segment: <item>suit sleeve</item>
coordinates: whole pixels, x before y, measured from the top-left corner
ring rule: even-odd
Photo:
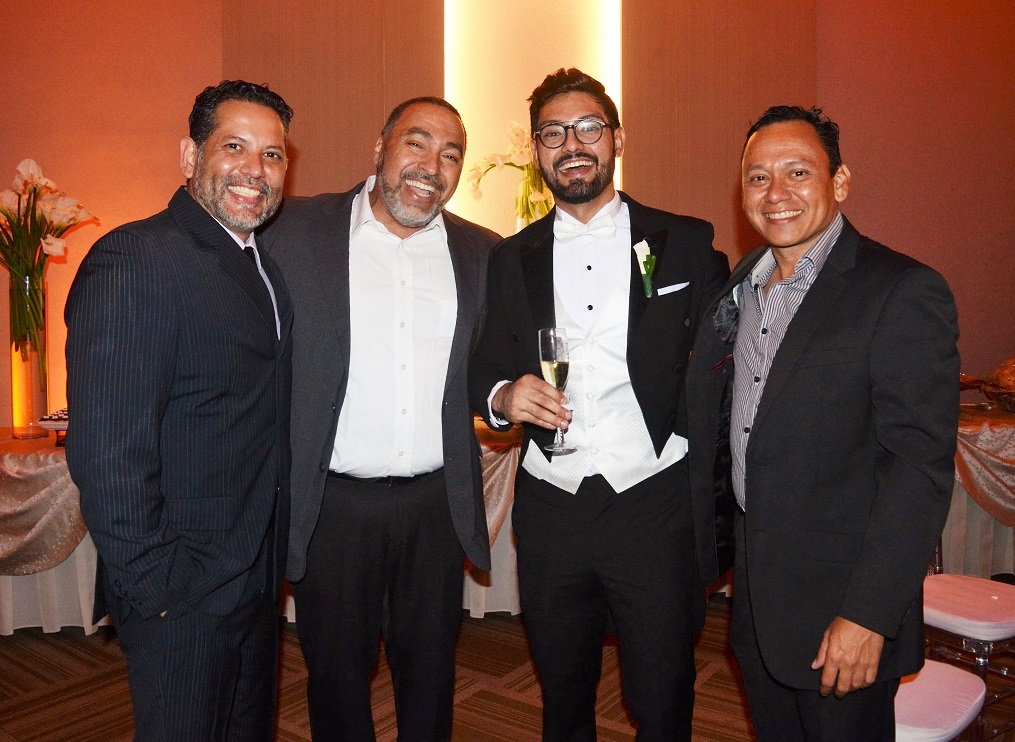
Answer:
[[[507,260],[508,254],[501,244],[493,253],[489,265],[486,314],[483,329],[469,365],[469,402],[474,411],[479,414],[490,428],[497,430],[507,429],[511,424],[503,425],[491,419],[487,399],[495,384],[503,380],[514,381],[522,375],[515,367],[511,336],[512,311],[518,312],[519,308],[512,309],[506,288],[514,284],[516,293],[524,284],[519,270],[514,270],[514,262]]]
[[[66,311],[67,326],[68,404],[72,412],[67,441],[67,458],[73,479],[80,489],[82,513],[113,585],[122,598],[147,618],[169,608],[183,594],[190,579],[185,568],[171,573],[178,540],[168,526],[160,486],[160,422],[169,400],[174,368],[176,299],[171,292],[171,281],[158,269],[157,251],[129,231],[117,231],[97,242],[80,268],[69,295]],[[184,567],[185,557],[175,567]]]
[[[957,317],[953,297],[943,277],[923,265],[904,274],[887,297],[877,322],[870,353],[871,397],[874,419],[876,493],[860,557],[853,569],[840,612],[842,616],[890,638],[894,636],[921,589],[926,570],[947,517],[953,483],[958,410],[958,388]]]

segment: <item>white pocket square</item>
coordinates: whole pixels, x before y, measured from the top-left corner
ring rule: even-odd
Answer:
[[[683,282],[663,287],[657,288],[657,295],[661,296],[681,290],[689,286],[690,282]]]

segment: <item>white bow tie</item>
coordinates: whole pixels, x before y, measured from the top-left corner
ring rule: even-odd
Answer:
[[[587,224],[568,222],[561,220],[555,220],[553,224],[553,233],[556,240],[563,242],[571,240],[583,235],[590,235],[602,239],[613,237],[616,231],[616,226],[612,215],[603,215],[593,219]]]

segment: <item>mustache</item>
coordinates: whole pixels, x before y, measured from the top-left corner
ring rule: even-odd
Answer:
[[[250,177],[231,176],[225,179],[224,186],[226,187],[238,185],[259,190],[264,195],[270,195],[271,189],[265,181]]]
[[[555,170],[559,170],[563,164],[571,160],[587,159],[593,162],[594,167],[599,167],[599,159],[594,153],[582,153],[574,152],[572,153],[566,153],[554,161],[553,166]]]
[[[432,175],[423,171],[415,171],[407,173],[403,173],[400,178],[400,182],[404,182],[409,179],[425,182],[435,187],[440,194],[444,193],[446,189],[446,185],[442,179],[435,175]]]

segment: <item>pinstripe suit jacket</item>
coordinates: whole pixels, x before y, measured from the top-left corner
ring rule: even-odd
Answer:
[[[261,260],[276,295],[282,334],[277,338],[271,300],[258,273],[224,229],[181,187],[166,210],[150,218],[120,227],[98,241],[83,261],[66,303],[69,423],[66,454],[72,477],[80,489],[82,512],[100,554],[100,582],[118,594],[121,619],[135,609],[145,618],[187,606],[222,616],[234,608],[273,517],[277,535],[271,567],[279,585],[284,564],[289,508],[288,482],[289,460],[288,440],[292,306],[283,279],[270,259]]]
[[[293,452],[292,485],[293,509],[287,577],[295,582],[305,575],[307,549],[318,519],[348,377],[350,342],[349,250],[351,210],[354,197],[364,187],[362,183],[346,193],[287,199],[259,240],[280,267],[292,291],[296,314],[293,332],[294,375],[293,394]],[[467,361],[476,343],[485,315],[487,257],[499,237],[490,231],[444,211],[444,218],[457,291],[457,315],[445,384],[442,417],[445,482],[455,530],[469,560],[479,568],[490,569],[489,542],[483,498],[480,455],[467,394]]]

